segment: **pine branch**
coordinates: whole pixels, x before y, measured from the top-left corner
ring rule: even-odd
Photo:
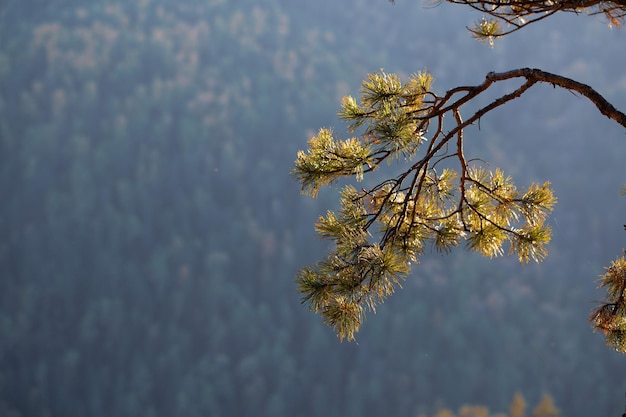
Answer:
[[[324,261],[302,270],[299,276],[299,288],[303,295],[303,302],[322,315],[325,322],[336,330],[340,338],[352,339],[363,321],[366,310],[371,310],[393,292],[419,258],[429,242],[438,250],[446,252],[465,240],[469,249],[490,257],[504,255],[504,244],[509,243],[508,253],[516,255],[520,262],[541,261],[547,254],[545,246],[550,240],[552,230],[543,223],[556,202],[548,182],[541,185],[533,184],[525,191],[517,189],[510,178],[500,170],[489,172],[464,156],[464,130],[495,109],[520,97],[538,83],[545,83],[577,93],[591,101],[602,114],[626,127],[626,115],[616,109],[600,94],[588,85],[537,69],[523,68],[500,73],[490,72],[480,85],[456,87],[439,96],[430,90],[431,76],[426,73],[416,74],[404,85],[395,74],[371,73],[361,87],[362,103],[350,97],[344,98],[339,116],[348,122],[351,130],[362,129],[360,136],[337,141],[328,130],[321,130],[318,136],[310,140],[308,152],[299,151],[294,170],[305,192],[314,195],[320,187],[334,182],[341,177],[352,177],[359,182],[384,162],[404,156],[407,168],[397,176],[360,191],[350,185],[342,190],[341,210],[337,216],[331,212],[315,226],[321,235],[334,241],[336,245]],[[516,79],[524,80],[519,86],[477,110],[465,121],[461,116],[462,107],[484,93],[497,82]],[[604,307],[592,320],[604,331],[611,325],[611,336],[620,347],[624,339],[618,339],[625,330],[621,321],[611,321],[625,312],[623,297],[613,302],[620,306],[613,310]],[[458,164],[458,172],[452,168],[436,171],[437,164],[450,158]]]
[[[493,44],[493,39],[504,36],[519,30],[532,23],[540,21],[560,12],[578,13],[585,12],[590,15],[604,14],[612,26],[620,26],[626,16],[626,0],[519,0],[515,1],[505,0],[440,0],[455,4],[465,5],[490,17],[490,20],[484,19],[468,30],[479,40],[486,40]],[[506,26],[502,28],[501,22]]]
[[[599,93],[590,86],[562,76],[546,72],[539,69],[523,68],[500,73],[491,72],[487,76],[487,80],[497,81],[523,77],[530,82],[539,82],[548,83],[556,87],[557,86],[568,90],[577,92],[591,101],[602,114],[620,124],[621,126],[626,127],[626,115],[618,110]]]

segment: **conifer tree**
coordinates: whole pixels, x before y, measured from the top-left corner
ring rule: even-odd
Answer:
[[[547,254],[546,247],[552,232],[545,220],[557,202],[549,182],[519,188],[502,169],[489,169],[483,160],[466,158],[464,149],[466,129],[496,108],[520,97],[541,82],[577,93],[591,101],[602,114],[626,127],[626,116],[591,87],[568,78],[537,69],[523,68],[499,73],[492,72],[478,85],[454,87],[439,95],[433,88],[433,76],[424,70],[402,81],[399,76],[381,71],[368,75],[362,84],[359,98],[348,96],[343,98],[338,116],[346,122],[353,137],[337,138],[329,129],[320,129],[317,135],[309,140],[307,150],[298,152],[293,171],[306,195],[316,196],[320,188],[347,179],[354,179],[342,187],[339,212],[330,211],[317,221],[316,230],[321,236],[334,242],[334,249],[321,261],[300,271],[296,280],[304,302],[335,330],[340,339],[353,340],[367,312],[372,311],[398,288],[427,247],[446,253],[463,243],[470,250],[492,258],[507,253],[516,256],[520,262],[541,261]],[[579,11],[581,7],[592,13],[605,13],[615,25],[623,18],[626,4],[604,1],[591,3],[538,1],[447,0],[485,11],[494,20],[485,20],[469,30],[478,38],[490,41],[559,11]],[[626,353],[626,304],[624,293],[626,262],[616,261],[602,280],[610,298],[590,317],[593,324],[607,334],[607,343]],[[518,86],[467,116],[462,107],[498,83],[518,79]],[[395,161],[402,167],[395,175],[381,181],[372,180],[369,174]],[[502,30],[502,22],[511,29]]]

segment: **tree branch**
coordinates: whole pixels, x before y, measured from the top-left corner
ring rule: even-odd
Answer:
[[[323,186],[341,177],[359,176],[358,164],[367,164],[361,172],[372,172],[385,160],[403,155],[407,164],[403,172],[368,189],[357,190],[351,186],[344,188],[339,217],[331,213],[320,221],[323,236],[335,240],[336,247],[324,261],[299,273],[300,290],[315,311],[321,311],[326,321],[336,329],[340,337],[353,338],[362,321],[362,303],[371,309],[393,291],[393,286],[410,271],[411,264],[418,262],[426,243],[431,242],[437,250],[448,251],[465,239],[469,249],[490,257],[503,255],[503,245],[509,242],[509,253],[516,254],[520,262],[539,261],[546,256],[545,246],[550,240],[551,230],[543,221],[556,202],[548,183],[531,185],[527,191],[517,189],[511,179],[500,170],[490,172],[479,166],[471,166],[464,154],[464,130],[493,110],[520,97],[537,83],[547,83],[577,93],[591,101],[602,114],[626,128],[626,115],[618,110],[590,86],[565,77],[536,69],[522,68],[504,72],[489,72],[480,85],[455,87],[440,97],[431,91],[428,75],[418,74],[403,86],[395,74],[371,74],[364,84],[364,104],[357,104],[355,99],[344,100],[343,118],[365,128],[359,142],[354,138],[339,143],[326,131],[322,148],[317,137],[309,142],[315,152],[299,152],[295,170],[304,185]],[[519,79],[521,83],[477,110],[465,120],[461,116],[461,108],[498,82]],[[435,168],[438,162],[453,157],[460,169],[446,168],[439,173]],[[597,324],[611,321],[605,307],[591,318]],[[332,163],[341,158],[341,170],[332,172]],[[623,296],[617,300],[623,304]]]
[[[591,101],[602,114],[620,124],[621,126],[626,127],[626,115],[618,110],[599,93],[590,86],[562,76],[543,71],[539,69],[524,68],[498,73],[492,72],[487,75],[486,79],[489,81],[498,81],[522,77],[533,82],[542,82],[577,92]]]
[[[455,4],[466,5],[489,16],[494,19],[488,21],[484,19],[481,23],[477,23],[473,28],[468,28],[478,39],[493,38],[504,36],[521,29],[529,24],[537,22],[559,12],[579,13],[584,12],[590,15],[605,14],[611,25],[620,26],[626,15],[626,0],[562,0],[558,1],[544,0],[519,0],[515,1],[503,0],[438,0]],[[497,22],[502,21],[508,28],[504,29]]]

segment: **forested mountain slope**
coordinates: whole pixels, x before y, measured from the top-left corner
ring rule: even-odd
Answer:
[[[518,177],[517,181],[552,180],[560,202],[553,218],[555,237],[546,263],[520,268],[512,258],[488,262],[463,253],[428,256],[399,294],[366,323],[355,344],[339,344],[334,335],[301,307],[293,280],[296,269],[322,255],[327,247],[313,235],[312,222],[332,204],[328,193],[313,201],[303,197],[289,173],[296,152],[320,125],[342,130],[334,115],[342,95],[355,92],[366,73],[382,68],[407,75],[428,66],[441,90],[481,80],[488,70],[534,65],[580,78],[626,109],[621,30],[610,31],[600,22],[563,19],[561,27],[541,27],[491,48],[475,43],[463,29],[474,17],[450,7],[423,8],[419,2],[320,2],[193,0],[12,1],[0,5],[0,369],[0,416],[409,416],[477,402],[505,412],[515,392],[522,391],[533,405],[548,391],[566,416],[613,415],[621,411],[626,372],[625,359],[606,349],[585,322],[595,296],[593,280],[623,246],[624,201],[618,194],[624,179],[624,135],[583,102],[546,88],[535,96],[486,120],[472,134],[472,151]],[[575,32],[578,42],[563,39]]]

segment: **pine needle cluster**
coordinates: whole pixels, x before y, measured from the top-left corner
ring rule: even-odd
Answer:
[[[612,347],[619,352],[626,353],[626,260],[623,254],[621,257],[612,262],[611,266],[607,268],[605,273],[600,278],[600,288],[605,288],[607,292],[607,300],[594,310],[589,318],[595,329],[601,331],[605,335],[607,345]]]
[[[463,132],[467,124],[461,121],[459,109],[466,100],[451,101],[452,93],[440,98],[431,91],[432,76],[425,71],[414,75],[404,84],[397,75],[380,72],[370,75],[362,84],[360,102],[351,96],[343,99],[339,117],[346,121],[351,132],[359,131],[360,135],[342,140],[336,139],[330,130],[322,129],[308,143],[308,150],[298,152],[294,170],[304,193],[315,196],[320,188],[345,177],[363,182],[366,174],[374,171],[385,161],[403,160],[404,171],[369,188],[346,185],[341,192],[339,213],[330,211],[317,222],[316,229],[321,236],[334,241],[334,248],[325,259],[299,271],[298,284],[305,303],[336,331],[340,339],[352,340],[364,320],[366,311],[372,311],[399,286],[427,248],[446,253],[464,242],[468,249],[489,257],[501,256],[505,253],[516,255],[520,262],[541,261],[546,255],[545,245],[550,241],[551,229],[544,221],[557,201],[548,183],[531,185],[528,189],[520,189],[501,169],[487,170],[478,162],[466,163],[463,147]],[[449,130],[443,126],[443,117],[450,113],[455,122]]]

